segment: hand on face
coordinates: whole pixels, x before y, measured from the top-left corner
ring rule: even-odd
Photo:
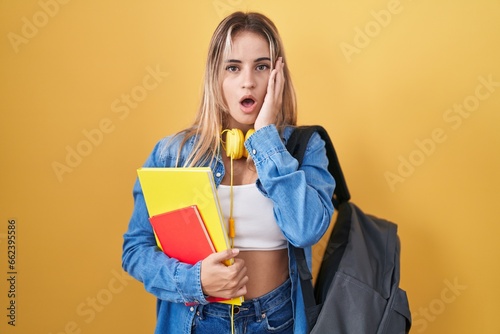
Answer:
[[[283,99],[284,83],[285,82],[283,70],[284,66],[283,58],[279,57],[276,62],[275,67],[271,72],[268,83],[266,96],[265,96],[263,104],[254,125],[255,131],[265,126],[275,123],[278,115],[281,111]]]

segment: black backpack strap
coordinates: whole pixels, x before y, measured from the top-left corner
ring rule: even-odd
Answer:
[[[322,126],[317,125],[313,126],[301,126],[296,128],[286,143],[287,150],[299,161],[299,167],[302,163],[309,140],[314,132],[318,132],[325,142],[325,146],[329,163],[328,168],[336,182],[336,188],[332,200],[336,208],[341,203],[349,201],[350,197],[346,182],[341,169],[339,161],[331,140],[326,130]],[[314,288],[312,282],[312,275],[307,265],[304,249],[295,247],[290,245],[294,253],[299,273],[301,287],[305,306],[305,310],[308,323],[308,332],[310,332],[315,325],[321,306],[317,302],[315,298]]]
[[[319,313],[321,309],[321,305],[316,302],[314,288],[312,282],[312,275],[307,265],[304,249],[295,247],[292,245],[290,245],[293,251],[295,256],[300,279],[300,285],[302,292],[306,316],[308,329],[308,333],[310,332],[316,323]]]
[[[286,146],[288,150],[298,161],[301,164],[310,138],[314,132],[317,132],[325,142],[326,151],[329,163],[328,168],[330,172],[333,176],[336,182],[336,186],[332,200],[337,209],[339,203],[350,201],[350,194],[340,164],[339,160],[332,142],[326,129],[319,125],[313,125],[311,126],[300,126],[295,128],[294,131],[288,140]]]

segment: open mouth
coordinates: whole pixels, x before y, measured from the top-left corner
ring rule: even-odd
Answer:
[[[241,107],[244,112],[252,112],[256,104],[256,100],[255,99],[253,96],[244,96],[240,101],[240,103]]]
[[[248,107],[252,106],[255,102],[255,101],[249,98],[244,99],[241,103],[244,107]]]
[[[248,108],[249,107],[251,107],[254,103],[255,105],[255,100],[252,98],[243,98],[240,102],[241,105]]]

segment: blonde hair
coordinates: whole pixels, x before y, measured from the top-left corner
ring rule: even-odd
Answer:
[[[183,166],[194,166],[201,165],[211,162],[220,152],[221,130],[227,127],[228,108],[224,100],[222,88],[222,77],[224,69],[223,62],[231,50],[232,40],[238,32],[248,31],[258,34],[268,41],[270,50],[271,62],[274,65],[278,57],[283,57],[285,64],[283,71],[285,83],[284,87],[282,109],[279,114],[276,122],[276,126],[280,132],[286,125],[296,125],[297,119],[297,107],[295,93],[286,60],[283,45],[277,29],[273,22],[262,14],[253,12],[246,13],[240,12],[235,12],[221,21],[214,33],[210,42],[205,70],[202,96],[196,117],[192,125],[179,133],[184,135],[177,161],[183,145],[194,136],[198,136],[193,148]]]

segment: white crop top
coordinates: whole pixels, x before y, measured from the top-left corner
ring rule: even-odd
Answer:
[[[275,250],[287,248],[287,241],[277,224],[273,212],[273,204],[271,200],[263,195],[257,188],[256,183],[243,185],[233,186],[233,216],[235,224],[235,230],[234,247],[243,250]],[[230,186],[224,185],[219,185],[218,190],[218,194],[227,229],[228,220],[230,211]]]

